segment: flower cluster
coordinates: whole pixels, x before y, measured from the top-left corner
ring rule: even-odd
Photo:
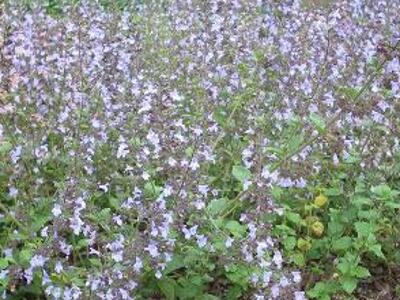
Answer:
[[[180,257],[189,257],[188,248],[212,258],[214,267],[224,271],[233,282],[244,267],[250,299],[306,299],[301,287],[301,273],[289,267],[281,251],[279,241],[271,236],[272,225],[265,216],[279,212],[271,193],[271,187],[304,189],[310,178],[341,162],[356,160],[364,168],[376,167],[399,151],[400,124],[399,1],[337,1],[329,7],[311,10],[300,1],[228,1],[175,0],[171,1],[147,1],[118,10],[90,1],[61,5],[59,14],[49,13],[43,5],[32,3],[29,8],[6,4],[1,8],[0,37],[0,128],[1,156],[7,150],[1,173],[1,190],[10,209],[3,217],[11,220],[5,256],[16,262],[0,272],[9,287],[19,287],[39,280],[46,294],[53,299],[77,299],[89,297],[104,299],[129,299],[146,296],[143,285],[150,280],[163,281]],[[215,289],[225,289],[222,280]],[[13,289],[3,289],[5,298]]]

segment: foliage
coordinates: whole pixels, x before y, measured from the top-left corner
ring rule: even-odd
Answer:
[[[311,195],[316,194],[315,198],[292,201],[293,193],[282,194],[281,201],[285,211],[277,221],[275,233],[281,240],[286,253],[292,263],[304,269],[312,279],[305,283],[309,288],[307,295],[313,299],[329,299],[333,296],[343,295],[349,297],[357,292],[357,287],[361,281],[369,281],[378,267],[383,268],[390,273],[392,268],[400,263],[396,242],[399,237],[400,224],[395,217],[400,207],[399,192],[386,184],[381,184],[370,186],[371,182],[363,175],[353,181],[339,173],[333,175],[327,182],[336,182],[336,184],[325,188],[320,187],[308,188]]]

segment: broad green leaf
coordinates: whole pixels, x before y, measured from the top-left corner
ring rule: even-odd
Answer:
[[[357,266],[354,271],[353,274],[358,278],[365,278],[371,276],[371,275],[368,269],[364,267],[360,266]]]
[[[230,233],[236,237],[243,237],[246,232],[246,227],[238,222],[234,220],[229,220],[225,225],[225,227]]]
[[[292,261],[299,267],[304,267],[306,262],[305,263],[305,258],[303,254],[299,252],[295,253],[291,256],[291,261]]]
[[[225,210],[228,206],[228,200],[225,198],[221,198],[217,199],[213,199],[209,204],[208,203],[207,210],[211,216],[215,216],[219,214]]]
[[[6,268],[8,265],[8,260],[4,258],[0,258],[0,268],[1,270]]]
[[[74,248],[76,250],[80,250],[85,248],[90,244],[90,240],[88,239],[80,239]]]
[[[332,295],[337,292],[338,288],[336,283],[334,282],[328,281],[326,282],[317,282],[315,286],[311,289],[307,291],[307,295],[311,298],[315,298],[319,300],[330,300]]]
[[[290,139],[288,146],[288,151],[289,153],[293,153],[297,151],[303,142],[304,138],[304,135],[302,134],[298,134],[294,136]]]
[[[349,249],[352,245],[352,240],[350,237],[346,236],[338,239],[333,240],[332,245],[333,250],[338,251],[344,251]]]
[[[225,299],[240,299],[240,298],[242,295],[243,290],[241,286],[237,285],[232,285],[228,290]]]
[[[385,206],[392,209],[396,209],[400,208],[400,202],[388,201],[386,201],[385,204]]]
[[[365,182],[361,179],[358,179],[355,187],[355,193],[362,193],[366,191],[366,186]]]
[[[347,261],[343,259],[342,259],[340,263],[337,265],[337,269],[343,274],[346,275],[344,274],[349,274],[351,271],[353,266]]]
[[[324,119],[318,115],[314,113],[311,113],[310,116],[310,121],[315,125],[316,129],[320,132],[324,132],[326,127],[326,124]]]
[[[347,278],[345,277],[340,279],[341,287],[342,285],[343,290],[350,294],[356,289],[358,281],[356,278],[349,277]]]
[[[384,184],[376,186],[375,186],[371,188],[371,191],[379,197],[383,199],[387,199],[391,198],[392,193],[391,195],[392,190],[391,189],[388,185]]]
[[[33,253],[31,249],[27,249],[25,248],[20,251],[18,256],[21,264],[25,265],[29,264],[30,260],[33,255]]]
[[[225,268],[226,272],[226,277],[233,283],[235,283],[245,288],[248,286],[249,281],[249,277],[251,274],[251,269],[246,265],[230,265]]]
[[[213,116],[214,120],[222,127],[224,127],[227,119],[228,115],[224,108],[220,107],[214,111]]]
[[[359,195],[355,195],[351,200],[351,204],[352,204],[358,207],[367,206],[371,206],[373,203],[371,199],[370,198]]]
[[[283,194],[283,189],[279,187],[277,187],[275,186],[270,189],[271,194],[275,201],[276,200],[280,200]]]
[[[109,219],[110,218],[111,210],[110,208],[105,208],[103,209],[97,214],[98,218],[97,222],[98,221],[104,221]]]
[[[359,93],[359,89],[353,87],[349,87],[343,86],[341,87],[339,87],[338,92],[349,98],[348,99],[348,100],[352,100],[357,97],[358,93]]]
[[[378,219],[380,216],[379,217],[379,212],[376,210],[373,209],[369,210],[359,210],[357,214],[359,219],[363,219],[371,221],[374,220]]]
[[[366,222],[355,222],[354,225],[357,233],[359,237],[368,237],[369,234],[373,234],[375,232],[375,228],[373,224]]]
[[[297,213],[292,212],[288,211],[285,216],[286,216],[287,220],[291,222],[295,225],[301,225],[301,224],[303,220],[299,214]]]
[[[100,268],[102,267],[102,263],[100,259],[94,258],[89,258],[89,261],[91,265],[96,267]]]
[[[185,153],[187,157],[192,157],[194,152],[193,146],[192,148],[191,146],[185,149]]]
[[[368,249],[378,257],[384,259],[386,259],[385,256],[382,251],[381,246],[380,244],[375,244],[368,247]]]
[[[34,217],[34,221],[31,225],[31,229],[34,231],[37,231],[41,229],[45,223],[51,219],[51,216],[49,215],[42,215],[36,214]]]
[[[185,280],[181,282],[178,283],[180,283],[176,288],[176,299],[194,299],[196,296],[201,294],[203,288],[194,284],[189,281],[191,280]]]
[[[158,197],[161,193],[163,189],[162,187],[158,186],[153,182],[147,182],[144,187],[144,189],[146,196],[151,197]]]
[[[4,154],[9,152],[13,147],[11,143],[7,141],[4,141],[0,142],[0,154]]]
[[[181,256],[177,255],[175,255],[172,259],[172,260],[168,262],[165,269],[164,270],[164,275],[167,275],[172,272],[178,269],[185,267],[185,264]]]
[[[237,166],[233,166],[232,170],[232,174],[234,178],[241,182],[242,182],[249,179],[251,176],[251,172],[246,168],[242,166],[238,165]]]
[[[344,229],[344,228],[343,224],[342,224],[337,221],[332,221],[328,223],[328,234],[332,236],[336,236],[336,237],[341,235]]]
[[[289,251],[294,249],[296,245],[297,241],[296,243],[296,238],[292,236],[288,236],[290,237],[286,237],[283,242],[284,244],[285,250],[288,250]]]
[[[343,194],[343,191],[338,187],[331,187],[333,188],[329,188],[325,190],[324,194],[327,196],[339,196]]]
[[[160,289],[166,298],[168,300],[174,300],[175,298],[175,288],[176,284],[175,281],[167,277],[163,277],[162,279],[157,282],[157,284]]]
[[[283,225],[276,225],[275,228],[275,232],[276,232],[280,235],[295,235],[296,233],[296,231],[292,228],[286,225],[282,224]]]
[[[111,208],[115,209],[119,209],[120,207],[120,200],[117,198],[112,196],[108,198],[109,204]]]

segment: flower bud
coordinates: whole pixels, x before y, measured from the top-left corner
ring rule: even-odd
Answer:
[[[321,194],[322,195],[317,196],[314,201],[314,203],[317,207],[321,208],[325,206],[326,205],[328,200],[327,197]]]
[[[314,235],[318,237],[322,236],[322,235],[324,231],[324,226],[321,222],[317,221],[318,222],[314,222],[311,226],[311,230]]]

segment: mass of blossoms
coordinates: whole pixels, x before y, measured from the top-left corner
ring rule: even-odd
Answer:
[[[299,0],[186,0],[128,1],[125,6],[86,0],[64,2],[52,9],[42,1],[0,3],[0,263],[0,292],[4,300],[19,294],[31,299],[307,299],[301,268],[289,260],[283,250],[283,242],[274,232],[274,217],[281,217],[286,209],[274,200],[287,190],[310,198],[308,187],[342,164],[353,163],[366,172],[394,160],[400,146],[400,0],[334,1],[326,6],[310,6]]]

